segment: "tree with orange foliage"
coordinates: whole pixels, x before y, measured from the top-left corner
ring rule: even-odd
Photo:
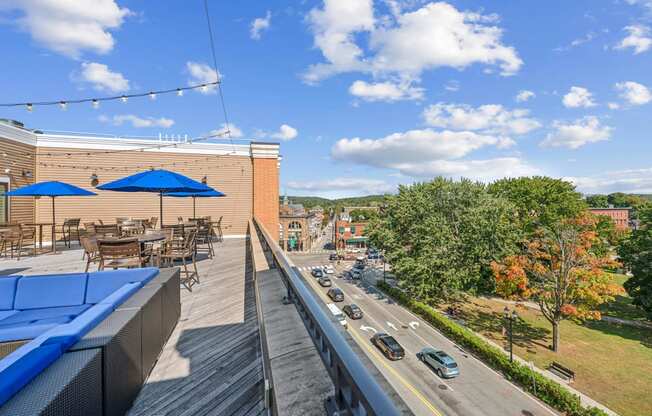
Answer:
[[[553,341],[552,350],[556,352],[559,347],[559,325],[561,320],[569,318],[582,319],[600,319],[600,312],[596,309],[602,303],[613,300],[613,296],[621,292],[621,288],[611,281],[610,275],[604,271],[605,267],[614,266],[618,264],[607,256],[596,255],[591,249],[593,245],[599,243],[596,231],[596,217],[585,214],[573,219],[562,220],[551,226],[539,228],[525,244],[524,254],[506,257],[501,263],[493,263],[492,268],[496,282],[497,292],[505,297],[529,298],[537,302],[544,317],[551,323],[553,330]]]

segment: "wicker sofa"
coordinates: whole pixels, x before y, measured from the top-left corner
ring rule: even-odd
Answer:
[[[38,276],[16,276],[0,278],[0,355],[4,349],[6,356],[0,358],[0,415],[122,415],[128,411],[178,320],[180,312],[179,273],[175,268],[161,271],[155,268],[145,268],[77,274]]]

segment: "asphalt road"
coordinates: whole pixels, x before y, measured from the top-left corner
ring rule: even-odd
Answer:
[[[345,304],[355,303],[364,311],[364,317],[359,320],[347,319],[349,333],[416,415],[494,416],[549,416],[557,414],[543,404],[519,389],[481,362],[465,352],[422,320],[404,308],[378,293],[373,286],[364,282],[347,280],[336,277],[351,264],[335,265],[337,273],[331,276],[334,286],[339,287],[345,293],[345,301],[337,304],[341,309]],[[425,346],[443,349],[457,361],[460,369],[460,376],[453,379],[441,379],[428,366],[417,359],[416,354]],[[326,255],[296,255],[291,258],[312,288],[319,293],[325,303],[333,302],[325,296],[328,289],[321,287],[310,273],[309,267],[330,264]],[[385,332],[396,338],[406,351],[406,356],[403,360],[392,362],[385,358],[368,339],[376,332]]]

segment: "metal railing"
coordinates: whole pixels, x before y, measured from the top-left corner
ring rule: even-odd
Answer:
[[[293,301],[306,326],[329,373],[335,388],[334,401],[338,411],[348,412],[352,415],[399,415],[400,413],[394,403],[371,374],[349,344],[341,331],[340,325],[334,322],[321,306],[319,301],[308,288],[290,260],[260,222],[254,218],[254,222],[261,237],[260,241],[264,248],[271,251],[276,266],[284,277],[289,299]]]

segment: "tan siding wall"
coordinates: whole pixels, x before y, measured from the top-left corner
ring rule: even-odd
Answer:
[[[97,174],[101,184],[147,169],[134,167],[150,164],[155,167],[165,164],[162,168],[181,173],[199,181],[206,174],[208,185],[225,193],[227,197],[215,198],[196,198],[197,217],[209,215],[215,220],[223,216],[222,227],[225,235],[246,235],[247,223],[252,214],[252,163],[250,157],[232,156],[212,156],[193,154],[146,152],[129,152],[86,156],[81,149],[65,149],[39,148],[37,152],[38,172],[38,181],[51,180],[61,180],[98,193],[98,196],[84,197],[60,197],[56,203],[56,219],[59,224],[66,218],[82,218],[82,222],[90,222],[99,219],[107,223],[114,223],[116,217],[148,218],[159,215],[159,194],[111,192],[93,189],[90,178],[93,173]],[[192,217],[192,198],[181,198],[163,197],[164,223],[177,223],[177,216]],[[49,200],[42,199],[37,202],[36,215],[38,220],[51,221],[51,205]],[[98,168],[128,168],[128,171],[121,170],[105,171]],[[84,166],[93,166],[89,170]],[[64,165],[59,167],[51,165]]]
[[[11,140],[0,138],[0,177],[8,177],[10,182],[10,190],[12,190],[34,183],[36,173],[35,160],[35,147]],[[35,205],[33,197],[10,197],[9,221],[18,223],[23,222],[34,222],[34,209]],[[23,171],[30,171],[34,177],[30,178],[23,176]],[[5,173],[5,169],[10,169],[9,173]],[[4,218],[0,218],[1,223]]]

